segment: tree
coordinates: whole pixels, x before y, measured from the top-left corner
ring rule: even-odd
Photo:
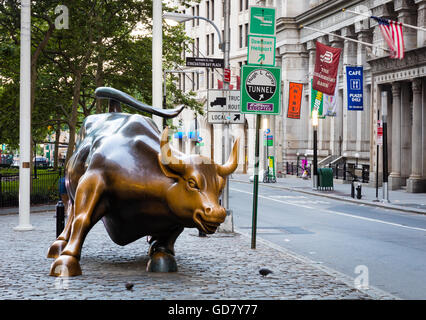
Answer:
[[[41,0],[32,2],[32,132],[34,141],[43,141],[48,131],[48,126],[53,126],[58,133],[64,124],[70,135],[67,156],[67,161],[72,154],[75,142],[75,134],[84,118],[90,114],[105,111],[105,103],[94,101],[94,89],[99,86],[111,86],[128,93],[148,104],[151,102],[151,49],[151,29],[152,1],[124,0],[119,1],[107,0],[83,0],[77,1],[65,0],[60,3],[68,8],[69,20],[69,29],[54,29],[56,1]],[[3,0],[0,4],[0,29],[1,33],[0,56],[0,111],[5,111],[0,114],[0,142],[13,143],[17,144],[19,123],[19,78],[19,20],[20,14],[19,1]],[[182,65],[181,49],[188,40],[181,25],[175,28],[170,27],[164,28],[164,64],[167,69],[176,64]],[[179,104],[183,103],[194,109],[200,109],[200,105],[189,95],[182,94],[172,83],[168,82],[168,93],[174,96],[169,100]],[[133,33],[137,25],[143,32],[138,34]],[[14,123],[11,131],[8,127],[5,123]],[[163,8],[168,11],[173,8]]]

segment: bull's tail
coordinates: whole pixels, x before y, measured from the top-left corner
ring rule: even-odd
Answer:
[[[110,111],[121,111],[119,103],[123,103],[139,111],[150,113],[164,118],[173,118],[177,116],[184,108],[184,106],[174,109],[160,109],[154,108],[141,102],[137,100],[131,96],[119,90],[109,87],[98,87],[95,91],[96,98],[103,99],[109,99],[110,101]],[[111,109],[112,105],[112,110]]]

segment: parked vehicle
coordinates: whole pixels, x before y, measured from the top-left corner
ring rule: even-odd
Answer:
[[[10,167],[12,165],[13,161],[13,156],[11,155],[6,154],[2,154],[0,158],[0,167]]]
[[[37,167],[41,167],[45,168],[49,167],[49,160],[47,158],[43,157],[36,157],[33,161]]]

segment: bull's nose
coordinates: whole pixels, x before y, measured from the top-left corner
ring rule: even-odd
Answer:
[[[219,220],[216,222],[222,223],[225,219],[226,215],[226,211],[223,207],[219,206],[214,208],[212,207],[206,207],[204,210],[204,211],[206,218],[210,220],[210,219]]]

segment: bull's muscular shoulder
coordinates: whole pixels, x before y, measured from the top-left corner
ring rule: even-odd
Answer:
[[[92,115],[86,118],[80,130],[75,152],[69,162],[67,170],[71,180],[71,184],[77,184],[80,177],[88,168],[101,168],[106,173],[108,173],[108,168],[113,168],[124,174],[127,172],[134,172],[136,168],[146,168],[148,163],[153,174],[160,171],[156,168],[157,155],[160,150],[159,141],[159,131],[152,119],[139,115],[120,113],[109,113]]]

